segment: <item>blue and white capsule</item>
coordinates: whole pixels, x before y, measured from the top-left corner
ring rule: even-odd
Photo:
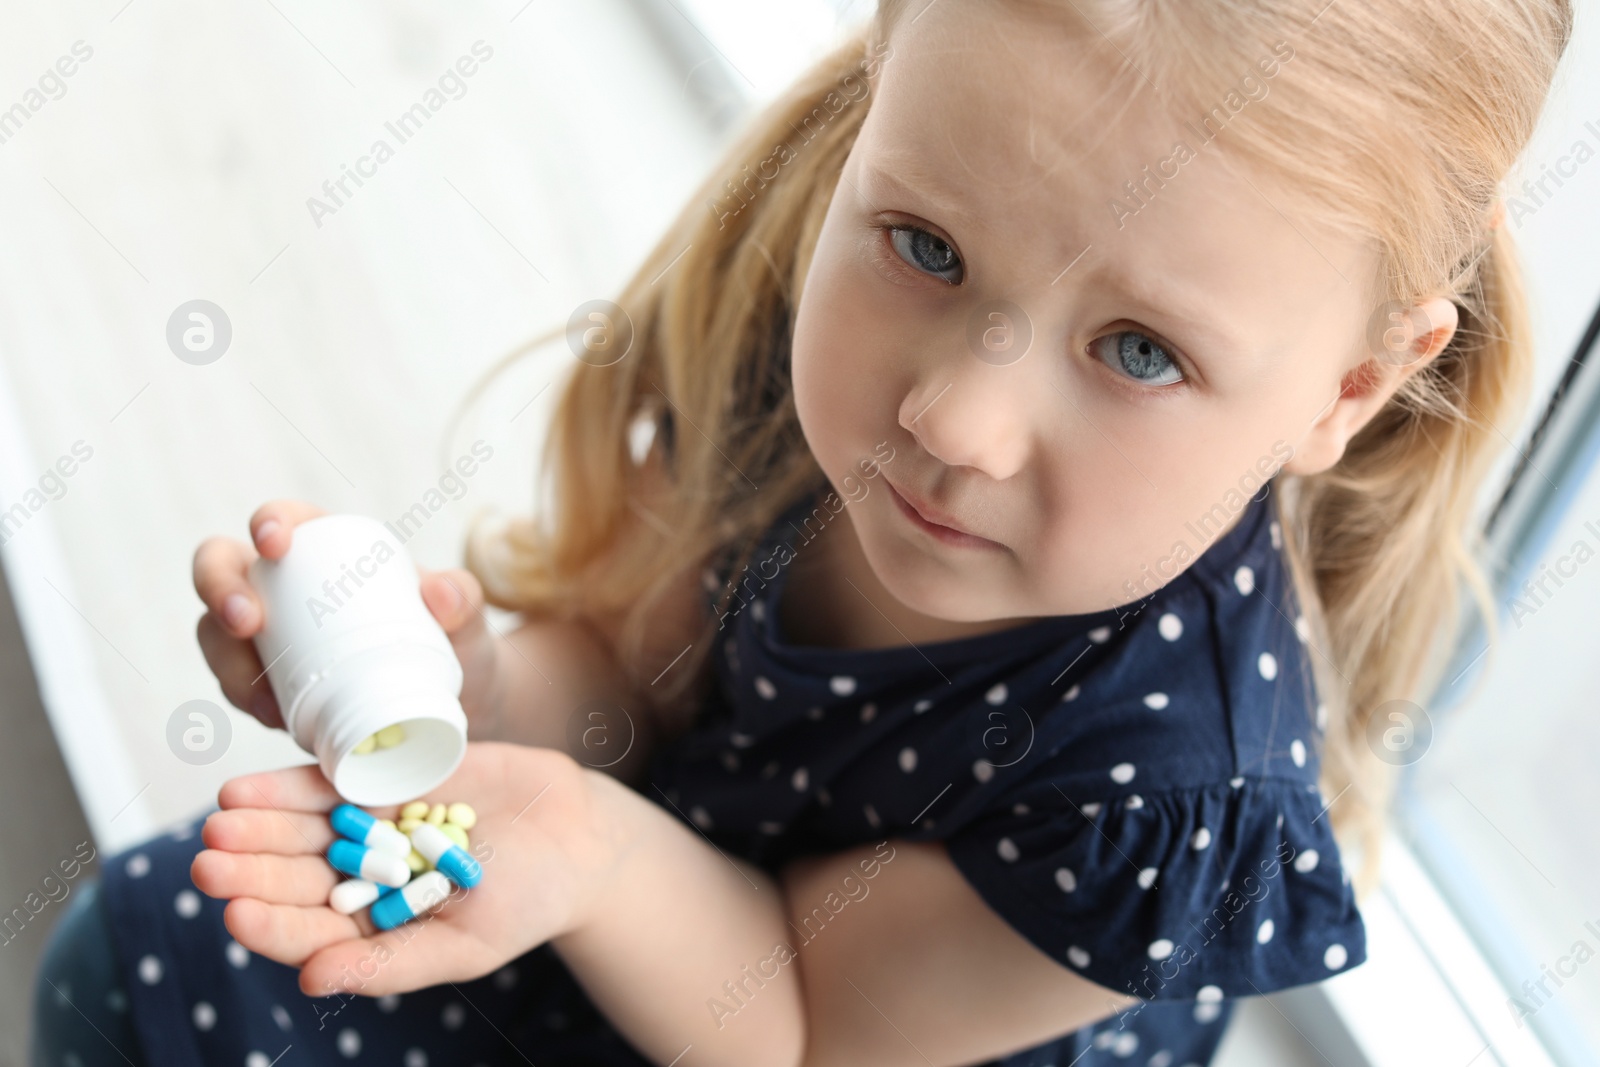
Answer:
[[[429,823],[424,823],[411,830],[410,840],[418,852],[439,871],[456,884],[464,888],[470,888],[478,884],[482,877],[481,865],[439,828]]]
[[[434,908],[445,901],[452,891],[448,879],[438,871],[428,871],[417,876],[400,890],[383,894],[371,905],[369,916],[379,929],[391,929]]]
[[[397,856],[403,860],[411,851],[411,841],[397,829],[381,822],[369,813],[350,804],[341,804],[330,813],[330,823],[337,833],[359,844]]]
[[[327,859],[334,868],[352,877],[365,879],[383,886],[397,887],[404,886],[411,878],[411,871],[404,859],[387,852],[381,852],[346,839],[337,839],[329,848]]]

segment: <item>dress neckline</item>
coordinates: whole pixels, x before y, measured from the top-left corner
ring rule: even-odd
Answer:
[[[927,643],[862,649],[791,643],[780,634],[780,606],[790,567],[781,565],[763,593],[764,610],[748,624],[770,653],[797,665],[804,664],[819,668],[848,663],[857,667],[866,660],[887,668],[900,663],[948,664],[979,660],[999,654],[1015,655],[1019,646],[1054,643],[1107,630],[1098,640],[1106,640],[1132,616],[1139,615],[1152,599],[1168,594],[1183,583],[1204,583],[1204,575],[1224,572],[1228,565],[1245,554],[1264,528],[1271,483],[1246,503],[1245,512],[1232,528],[1205,548],[1193,563],[1164,586],[1150,594],[1107,609],[1081,614],[1045,616],[1003,630]],[[760,551],[765,555],[782,544],[797,552],[794,519],[814,511],[823,493],[806,494],[779,516],[763,539]],[[1212,565],[1197,571],[1202,562]]]

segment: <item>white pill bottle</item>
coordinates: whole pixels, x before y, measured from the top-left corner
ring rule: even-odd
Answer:
[[[249,568],[249,579],[264,604],[264,628],[253,638],[289,733],[301,747],[312,754],[338,793],[353,804],[373,806],[407,802],[439,785],[456,769],[465,754],[467,721],[459,701],[464,674],[448,638],[421,598],[419,573],[402,543],[385,524],[364,516],[340,514],[317,517],[293,528],[289,551],[277,561],[259,558]],[[399,724],[405,739],[391,747],[356,754],[356,745],[383,728]]]

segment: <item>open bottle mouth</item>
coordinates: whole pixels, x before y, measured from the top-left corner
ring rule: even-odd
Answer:
[[[330,774],[324,769],[339,794],[352,804],[374,806],[404,803],[413,800],[444,782],[454,771],[464,757],[466,740],[464,732],[438,718],[413,718],[399,722],[406,736],[399,744],[362,754],[349,751],[340,758]]]
[[[376,806],[408,802],[440,785],[464,758],[468,725],[452,686],[442,683],[434,656],[411,653],[401,658],[392,647],[356,669],[347,669],[336,688],[328,694],[316,722],[316,752],[324,773],[340,795],[353,804]],[[383,729],[398,726],[402,735],[398,743],[364,752],[355,751],[363,740]]]

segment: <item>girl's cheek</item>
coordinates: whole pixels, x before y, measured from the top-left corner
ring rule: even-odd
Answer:
[[[793,369],[798,401],[812,409],[809,415],[824,418],[838,407],[837,397],[848,388],[851,367],[860,354],[862,344],[861,331],[866,324],[861,318],[862,310],[851,297],[847,278],[842,277],[837,262],[819,260],[815,262],[803,296],[804,308],[797,326],[793,355]]]
[[[842,475],[877,442],[898,434],[894,419],[901,398],[895,395],[895,363],[904,344],[904,330],[896,327],[904,310],[895,305],[905,292],[887,284],[864,250],[847,237],[825,226],[802,296],[802,310],[797,320],[793,357],[793,370],[797,408],[805,435],[819,461],[830,475]]]

